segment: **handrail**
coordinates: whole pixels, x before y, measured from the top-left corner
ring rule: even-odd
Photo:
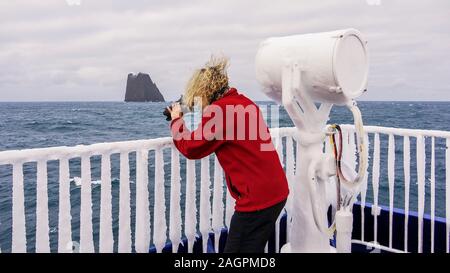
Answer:
[[[192,247],[197,235],[207,236],[210,231],[215,234],[215,248],[218,252],[218,238],[222,228],[228,226],[235,203],[225,188],[223,172],[215,155],[202,159],[200,165],[179,155],[170,137],[163,138],[82,145],[7,151],[0,151],[0,165],[12,165],[12,173],[0,176],[0,184],[5,176],[12,180],[12,214],[11,252],[27,252],[30,248],[27,236],[26,219],[31,216],[25,213],[26,203],[25,194],[30,186],[24,175],[24,163],[37,162],[36,175],[36,224],[34,248],[36,252],[72,252],[72,239],[70,171],[71,167],[70,159],[81,158],[80,225],[80,252],[112,252],[116,244],[119,252],[147,252],[152,244],[160,252],[167,242],[172,240],[174,253],[182,236],[187,238],[189,252],[193,251]],[[382,247],[393,249],[392,241],[396,234],[392,232],[392,214],[395,199],[400,197],[395,187],[404,187],[405,212],[410,212],[413,204],[418,210],[418,249],[409,249],[406,240],[403,251],[423,251],[423,224],[425,204],[431,201],[431,244],[434,251],[434,222],[437,205],[444,206],[446,215],[447,253],[449,248],[450,220],[450,132],[444,131],[365,126],[366,139],[373,139],[374,149],[369,157],[372,165],[362,187],[360,204],[363,209],[371,196],[373,204],[372,209],[374,221],[374,241],[367,241],[363,229],[361,241],[371,245],[377,245],[379,190],[382,184],[387,186],[390,212],[389,223],[389,244]],[[301,159],[297,143],[297,131],[295,127],[269,129],[276,147],[290,185],[295,182],[296,162]],[[47,161],[59,160],[59,172],[56,178],[59,184],[58,201],[58,247],[50,247],[49,224],[49,202],[52,192],[48,188]],[[445,205],[438,204],[435,171],[436,166],[443,163],[436,160],[435,149],[439,149],[437,139],[444,139],[446,144],[445,161],[446,174]],[[119,206],[118,232],[113,233],[111,161],[112,154],[120,154]],[[354,127],[350,125],[342,125],[344,136],[344,160],[352,167],[356,167]],[[101,199],[92,199],[91,170],[91,160],[92,156],[101,156]],[[397,160],[395,149],[403,149],[404,182],[400,185],[395,175]],[[130,176],[131,163],[129,159],[130,153],[136,153],[136,195],[132,195]],[[93,204],[100,207],[98,244],[94,244]],[[425,173],[429,159],[431,196],[425,193]],[[387,180],[383,181],[379,167],[382,162],[387,162]],[[404,235],[407,239],[410,222],[406,214]],[[386,147],[380,144],[382,134],[388,137]],[[416,151],[411,151],[410,139],[416,139]],[[131,204],[135,197],[136,209],[132,215]],[[410,161],[410,152],[416,153],[416,161]],[[291,200],[288,199],[286,209],[289,217]],[[417,170],[410,172],[410,163],[416,164]],[[431,149],[426,145],[426,138],[431,138]],[[403,145],[399,144],[395,136],[403,138]],[[154,160],[150,162],[149,152],[154,152]],[[361,214],[361,227],[364,227],[364,215]],[[427,158],[427,148],[431,150],[431,158]],[[277,252],[281,246],[277,238],[276,243]],[[276,234],[280,234],[280,227],[276,227]],[[133,216],[136,220],[135,225],[130,220]],[[187,172],[183,175],[181,165]],[[287,229],[287,238],[289,241],[289,229]],[[202,248],[206,252],[206,242]],[[167,163],[171,168],[165,170]],[[134,228],[134,240],[131,235]],[[165,150],[170,150],[169,156]]]

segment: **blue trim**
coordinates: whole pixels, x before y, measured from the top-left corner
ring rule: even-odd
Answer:
[[[403,209],[393,208],[392,238],[392,247],[400,250],[404,250],[405,213]],[[378,228],[377,239],[378,243],[384,246],[389,246],[389,208],[385,206],[380,206],[380,214],[377,219],[378,223]],[[418,252],[418,213],[411,210],[408,214],[408,252]],[[446,222],[444,218],[440,217],[436,217],[434,229],[434,251],[446,253]],[[365,221],[364,226],[364,241],[370,242],[374,240],[374,217],[372,214],[372,204],[366,203],[364,210],[364,217]],[[424,215],[423,220],[423,234],[422,239],[423,253],[431,253],[431,219],[430,215]],[[352,238],[361,240],[361,206],[358,201],[353,208],[353,231]]]
[[[405,213],[403,209],[393,208],[393,232],[392,247],[400,250],[404,250],[404,225]],[[379,244],[389,247],[389,207],[385,206],[380,206],[380,214],[378,217],[378,228],[377,239]],[[418,244],[418,212],[409,211],[408,230],[408,252],[417,252]],[[446,244],[446,222],[444,218],[440,217],[435,217],[435,252],[445,252]],[[373,241],[374,236],[373,227],[372,204],[366,203],[364,209],[365,226],[364,224],[365,237],[364,240],[368,242]],[[424,215],[423,220],[423,253],[429,253],[431,249],[431,219],[430,215]],[[361,240],[361,206],[359,202],[355,202],[353,209],[353,231],[352,238]],[[281,217],[280,224],[280,238],[279,242],[280,249],[286,242],[286,224],[287,216],[286,213]],[[219,253],[223,252],[228,231],[226,227],[221,230],[219,245]],[[368,248],[364,245],[356,244],[352,244],[352,252],[365,253],[371,252],[374,249]],[[202,242],[203,238],[199,234],[194,243],[193,253],[202,253]],[[214,233],[210,232],[208,238],[207,253],[215,253],[214,242]],[[269,253],[275,253],[275,231],[269,240],[268,249]],[[187,253],[187,239],[183,238],[177,253]],[[169,241],[164,248],[163,253],[172,253],[172,245]],[[153,245],[148,251],[155,254],[156,249]],[[330,240],[331,246],[335,246],[335,239]]]

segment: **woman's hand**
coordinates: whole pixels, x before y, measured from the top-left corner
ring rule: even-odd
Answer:
[[[167,107],[167,108],[171,115],[171,119],[173,120],[177,118],[182,116],[182,112],[180,103],[176,102],[174,103],[173,103],[171,108],[169,107]]]

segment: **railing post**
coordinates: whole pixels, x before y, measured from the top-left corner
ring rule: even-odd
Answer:
[[[185,235],[187,239],[188,243],[188,252],[191,253],[193,252],[193,245],[195,241],[196,233],[196,216],[197,212],[196,205],[196,182],[195,161],[186,159],[186,166],[187,164],[186,173],[186,188],[185,211]]]
[[[59,163],[59,202],[58,225],[58,252],[62,253],[73,252],[72,237],[71,215],[70,192],[70,184],[69,161],[67,158],[60,158]]]
[[[404,198],[405,202],[405,209],[404,232],[404,251],[407,252],[408,250],[408,234],[409,212],[409,206],[410,184],[410,141],[408,136],[404,136],[403,145],[403,160],[404,176],[405,194]]]
[[[24,253],[27,251],[26,240],[25,217],[24,198],[24,190],[23,167],[22,162],[17,162],[13,164],[13,175],[12,198],[12,253]]]
[[[379,212],[378,202],[379,180],[380,157],[380,143],[379,134],[375,132],[374,138],[373,165],[372,176],[372,180],[374,203],[372,207],[372,214],[374,217],[374,243],[378,245],[378,217],[380,210]]]
[[[131,217],[130,213],[131,209],[130,204],[130,195],[129,166],[129,156],[128,152],[120,152],[120,176],[119,211],[119,226],[118,249],[119,253],[128,253],[132,251],[131,234]]]
[[[165,212],[166,212],[165,200],[164,177],[164,165],[163,152],[161,148],[155,149],[155,176],[154,215],[153,220],[154,218],[154,243],[157,251],[161,252],[165,245],[166,241],[166,234],[167,228]]]
[[[421,253],[423,252],[423,223],[424,209],[425,187],[425,151],[424,140],[423,136],[418,136],[417,139],[416,151],[417,153],[417,172],[418,194],[418,252]]]
[[[219,241],[221,233],[221,230],[224,224],[224,214],[223,191],[223,171],[217,158],[215,155],[214,160],[214,179],[213,200],[212,221],[212,225],[214,233],[215,243],[214,245],[215,249],[215,253],[219,253]]]
[[[447,138],[446,141],[446,157],[445,155],[446,161],[446,189],[445,193],[446,215],[446,252],[449,253],[450,249],[450,242],[449,244],[450,236],[450,138]]]
[[[100,216],[100,222],[99,251],[102,253],[112,253],[114,243],[112,225],[112,206],[111,169],[110,154],[104,153],[101,157],[101,193]]]
[[[173,145],[171,148],[171,181],[170,204],[170,212],[169,235],[172,245],[172,252],[177,252],[180,244],[182,234],[181,231],[182,227],[181,210],[180,200],[181,200],[180,162],[179,153]]]
[[[87,253],[94,252],[93,235],[92,222],[92,208],[91,185],[91,172],[90,155],[84,155],[81,159],[81,188],[80,223],[80,252]]]
[[[435,244],[435,240],[434,236],[435,232],[435,139],[433,136],[431,139],[431,152],[430,179],[430,183],[431,193],[430,191],[431,199],[431,249],[431,253],[434,253]]]
[[[150,213],[149,208],[148,175],[148,151],[144,149],[137,151],[136,156],[137,156],[136,161],[136,214],[135,237],[135,248],[136,252],[141,253],[148,253],[150,245]]]
[[[48,210],[47,171],[47,161],[43,160],[39,160],[37,163],[37,188],[36,192],[37,196],[36,207],[36,253],[50,253],[49,225]]]
[[[361,241],[365,241],[365,215],[364,211],[365,211],[367,192],[368,180],[368,169],[369,165],[368,163],[366,168],[363,182],[361,186]],[[367,133],[366,132],[364,136],[365,138],[364,145],[366,146],[363,148],[367,150],[365,151],[369,151],[369,137]],[[369,162],[369,158],[367,158],[367,162]],[[367,156],[369,157],[369,155],[367,152]]]
[[[211,193],[210,186],[211,182],[210,179],[209,156],[208,156],[201,159],[201,172],[200,195],[200,215],[199,230],[202,236],[203,249],[203,253],[207,253],[207,244],[209,236],[209,232],[211,229],[211,206],[210,201]]]
[[[294,157],[293,144],[293,140],[291,136],[286,137],[286,174],[290,191],[292,188],[292,186],[295,181],[294,180],[295,177],[294,172]],[[292,194],[289,194],[288,197],[285,207],[287,212],[286,229],[286,242],[289,243],[290,237],[291,222],[290,219],[292,212]]]
[[[392,248],[392,240],[393,224],[394,194],[395,172],[395,139],[393,134],[389,134],[388,151],[388,174],[389,196],[389,247]]]

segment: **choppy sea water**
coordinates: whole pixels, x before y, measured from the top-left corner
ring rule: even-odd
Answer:
[[[82,102],[32,102],[26,103],[0,102],[0,151],[7,150],[77,145],[105,142],[144,139],[169,136],[168,123],[162,115],[165,103]],[[450,132],[450,102],[359,102],[365,124],[392,127],[445,130]],[[12,167],[8,165],[0,165],[0,247],[2,251],[9,252],[11,248],[12,206]],[[28,251],[34,251],[34,238],[36,223],[36,163],[25,163],[24,167],[27,243]],[[57,250],[58,199],[58,162],[49,161],[48,166],[48,177],[50,236],[52,252]],[[439,216],[445,216],[445,140],[436,139],[436,209]],[[73,241],[79,241],[80,187],[80,160],[75,158],[70,161],[72,219]],[[94,237],[95,245],[98,250],[100,182],[100,157],[91,158]],[[119,155],[111,156],[112,167],[113,224],[116,241],[115,248],[117,250],[119,185]],[[388,206],[387,159],[387,136],[381,136],[380,203]],[[396,155],[395,194],[403,195],[403,138],[396,138]],[[415,147],[415,140],[411,138],[411,209],[417,209],[417,189]],[[426,139],[426,197],[426,213],[430,213],[430,139]],[[345,107],[333,107],[330,123],[352,123],[351,114]],[[130,153],[131,205],[133,216],[135,208],[135,153]],[[280,107],[279,127],[293,126],[285,111]],[[149,189],[152,194],[152,175],[154,175],[153,154],[149,153]],[[163,153],[166,159],[165,170],[166,182],[170,180],[169,151]],[[369,174],[368,201],[372,201],[371,176]],[[403,198],[398,198],[395,202],[396,207],[403,208]],[[182,180],[185,174],[184,164],[182,164]],[[150,193],[150,205],[155,197]],[[259,102],[260,105],[271,105],[267,102]],[[132,227],[136,219],[132,217]],[[369,152],[372,156],[372,145]],[[184,185],[181,192],[184,196]],[[369,164],[369,172],[373,168]],[[168,200],[168,190],[165,198]],[[374,140],[370,138],[371,145]]]

